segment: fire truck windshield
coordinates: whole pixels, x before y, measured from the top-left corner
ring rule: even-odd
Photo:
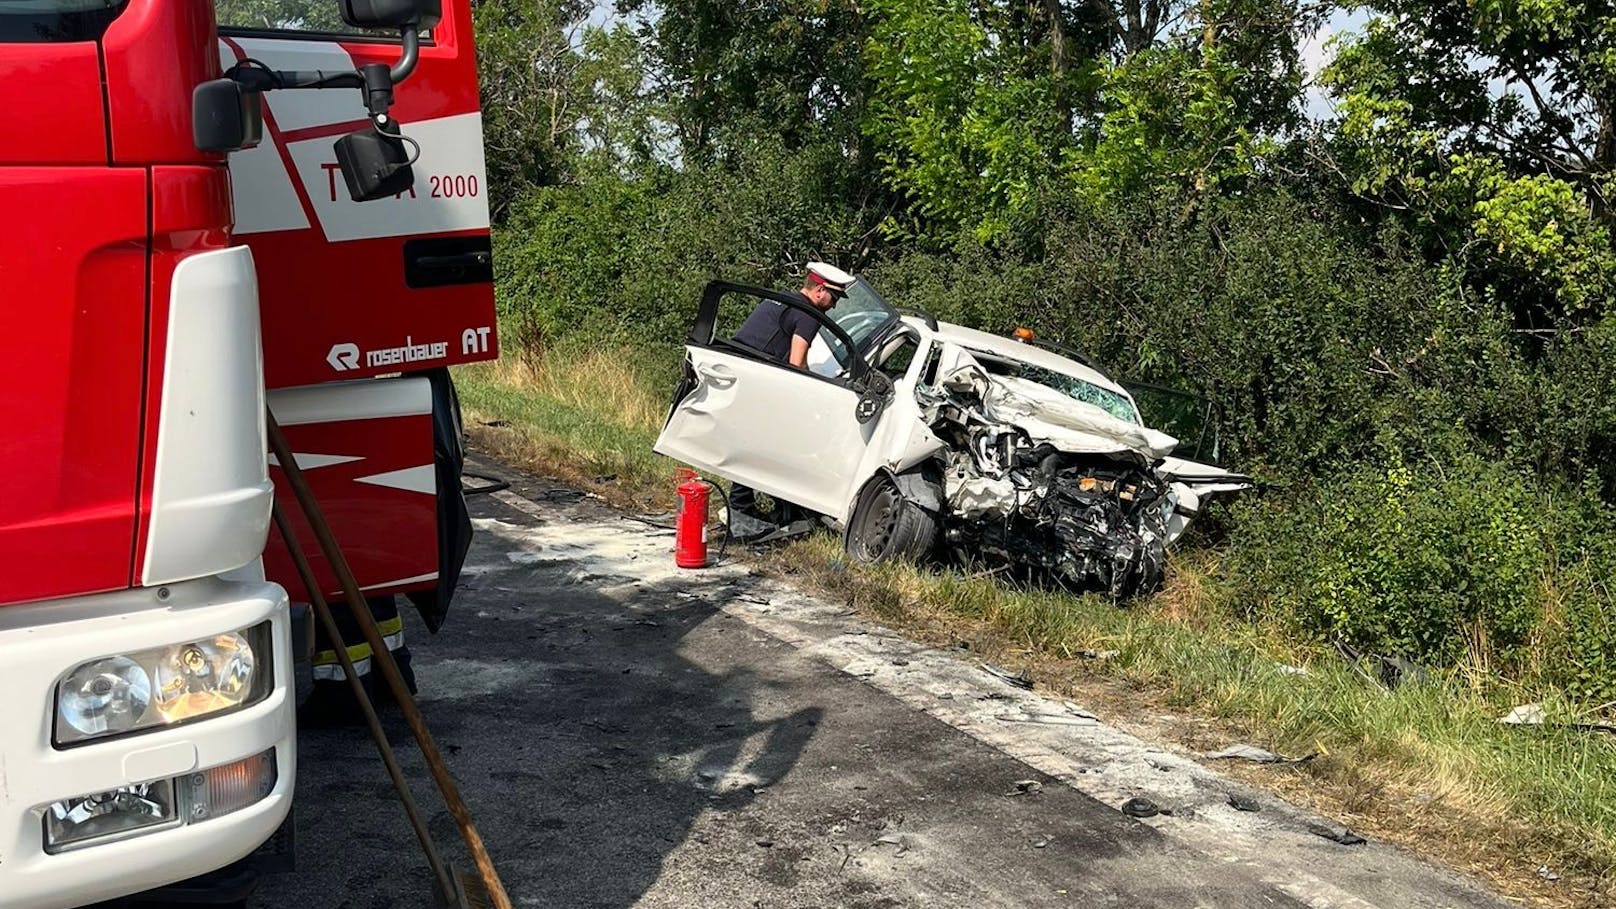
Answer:
[[[128,0],[0,0],[0,43],[74,42],[97,39],[122,10]]]

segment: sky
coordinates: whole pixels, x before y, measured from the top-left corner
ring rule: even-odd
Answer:
[[[1305,109],[1308,117],[1315,120],[1325,119],[1333,114],[1333,107],[1325,94],[1316,84],[1317,73],[1328,63],[1333,50],[1329,42],[1336,36],[1361,30],[1369,18],[1369,13],[1363,9],[1346,10],[1338,8],[1300,48],[1300,53],[1309,84],[1304,96]]]

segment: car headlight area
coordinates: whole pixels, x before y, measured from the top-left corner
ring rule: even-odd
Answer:
[[[190,823],[200,823],[232,813],[266,798],[274,789],[277,778],[274,748],[232,763],[174,777],[66,799],[50,805],[44,813],[44,851],[53,854]]]
[[[175,725],[258,703],[274,688],[270,622],[264,622],[250,628],[169,646],[103,657],[80,664],[63,678],[57,685],[53,745],[59,749],[111,737]]]

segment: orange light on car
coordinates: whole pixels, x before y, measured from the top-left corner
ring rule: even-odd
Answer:
[[[1012,337],[1016,340],[1025,343],[1029,343],[1034,340],[1035,334],[1031,329],[1024,327],[1018,327],[1012,332]]]

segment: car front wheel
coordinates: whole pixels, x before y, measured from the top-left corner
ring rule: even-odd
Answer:
[[[917,561],[929,555],[935,547],[939,530],[936,516],[905,496],[891,476],[883,473],[871,480],[861,495],[848,524],[845,547],[850,557],[862,562]]]

